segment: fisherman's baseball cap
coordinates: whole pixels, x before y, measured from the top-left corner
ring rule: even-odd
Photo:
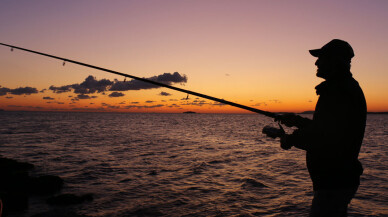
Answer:
[[[332,56],[336,56],[341,57],[346,59],[350,59],[354,56],[354,52],[352,48],[348,42],[338,39],[334,39],[328,43],[322,47],[323,48],[317,49],[309,50],[310,54],[315,57],[319,57],[323,55]]]

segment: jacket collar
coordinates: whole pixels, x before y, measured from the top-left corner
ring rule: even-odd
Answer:
[[[352,78],[352,74],[350,72],[348,73],[347,73],[332,79],[328,79],[322,82],[318,85],[315,87],[316,91],[316,94],[319,95],[324,94],[329,92],[338,90],[339,89],[344,85],[344,81],[347,79]]]

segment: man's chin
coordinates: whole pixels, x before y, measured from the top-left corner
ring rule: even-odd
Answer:
[[[316,76],[322,78],[326,79],[324,78],[326,77],[324,73],[323,73],[318,70],[317,71]]]

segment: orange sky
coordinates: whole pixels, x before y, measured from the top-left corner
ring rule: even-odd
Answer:
[[[335,37],[346,40],[354,47],[355,55],[352,64],[352,73],[363,89],[367,99],[368,111],[388,111],[388,75],[385,68],[388,33],[387,20],[388,2],[383,0],[369,1],[356,0],[339,2],[335,1],[275,1],[246,0],[238,1],[219,0],[209,1],[204,0],[188,1],[171,0],[123,1],[38,1],[0,1],[0,42],[11,44],[79,61],[146,78],[176,71],[188,78],[184,86],[173,84],[176,86],[268,111],[288,111],[297,112],[314,109],[317,98],[314,87],[323,80],[315,77],[315,58],[308,54],[308,50],[320,47]],[[110,92],[89,94],[97,98],[73,100],[78,95],[72,92],[57,94],[49,90],[28,95],[7,94],[0,96],[0,108],[7,110],[54,110],[144,112],[180,112],[190,110],[200,112],[246,112],[241,109],[217,105],[192,96],[186,101],[186,94],[163,88],[124,91],[122,97],[109,97]],[[60,61],[19,51],[10,52],[7,47],[0,47],[0,88],[32,87],[40,91],[51,86],[61,86],[81,83],[91,74],[95,79],[124,80],[121,77],[75,65],[68,64],[64,67]],[[162,91],[172,95],[161,96]]]

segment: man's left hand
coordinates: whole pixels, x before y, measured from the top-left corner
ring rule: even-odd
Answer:
[[[290,142],[288,137],[290,136],[286,134],[285,134],[280,138],[281,148],[285,150],[289,150],[293,145]]]

